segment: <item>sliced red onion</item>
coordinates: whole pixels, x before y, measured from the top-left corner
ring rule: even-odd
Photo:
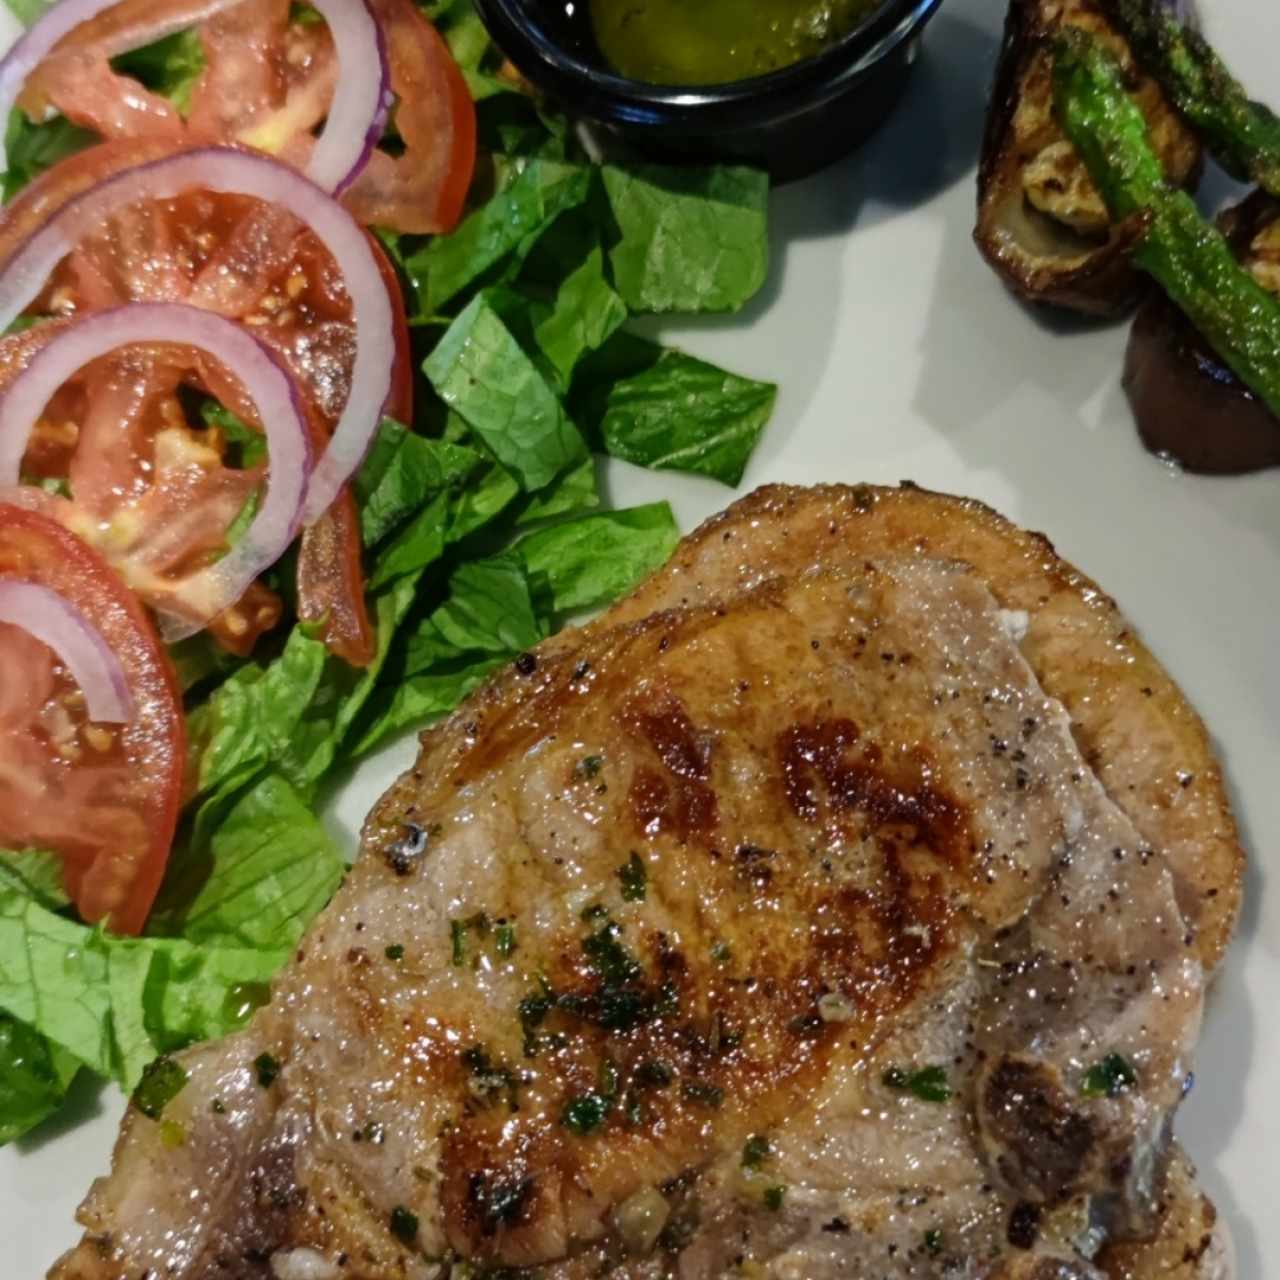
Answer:
[[[252,401],[265,430],[269,463],[266,495],[244,535],[223,558],[174,584],[173,601],[182,612],[164,620],[166,639],[178,639],[198,631],[205,621],[237,601],[251,583],[283,554],[299,529],[311,458],[307,421],[290,378],[269,352],[245,327],[215,313],[179,303],[135,303],[80,318],[39,350],[0,398],[0,486],[18,483],[19,466],[32,430],[55,391],[86,364],[118,348],[139,343],[175,343],[208,352],[239,380]]]
[[[374,435],[390,389],[395,350],[393,309],[369,240],[361,227],[341,205],[296,171],[270,158],[226,147],[208,147],[177,154],[116,173],[69,202],[12,254],[0,275],[0,332],[7,328],[37,296],[57,263],[83,238],[121,208],[141,200],[166,200],[194,188],[243,195],[279,204],[303,221],[332,255],[351,299],[356,338],[350,393],[328,445],[312,473],[302,516],[308,524],[326,511],[363,458]]]
[[[383,32],[366,0],[311,0],[328,25],[338,57],[339,76],[324,128],[317,140],[307,165],[307,175],[321,188],[340,195],[361,172],[382,135],[392,100],[387,52]]]
[[[383,34],[366,0],[312,0],[330,28],[339,63],[339,77],[325,127],[316,142],[307,167],[308,176],[327,191],[341,193],[361,171],[382,134],[391,101],[388,61]],[[6,121],[26,81],[64,37],[120,0],[58,0],[30,27],[0,62],[0,122]],[[102,52],[111,57],[141,47],[176,31],[185,29],[245,0],[189,0],[174,10],[171,5],[155,22],[140,24],[120,32],[104,44]],[[0,129],[0,171],[8,167]]]
[[[84,695],[89,719],[96,722],[125,723],[132,719],[134,711],[133,699],[122,667],[102,635],[75,605],[51,588],[19,580],[0,578],[0,621],[19,627],[50,648],[66,668]]]
[[[65,36],[113,6],[119,0],[58,0],[13,44],[0,62],[0,124],[6,122],[28,78]],[[103,46],[105,56],[114,56],[141,48],[176,31],[185,29],[245,0],[188,0],[177,7],[167,3],[153,22],[140,23],[120,32]],[[0,128],[0,170],[7,170],[7,158]]]

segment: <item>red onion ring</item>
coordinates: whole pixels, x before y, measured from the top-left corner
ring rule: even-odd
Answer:
[[[11,382],[0,400],[0,486],[18,483],[20,463],[34,425],[57,389],[88,363],[116,349],[137,343],[175,343],[208,352],[239,380],[255,406],[267,440],[269,465],[266,495],[244,535],[225,557],[174,584],[173,601],[181,609],[163,620],[166,639],[175,640],[199,630],[203,623],[238,600],[251,583],[283,554],[298,531],[310,467],[310,445],[306,420],[291,380],[269,352],[246,328],[216,313],[177,303],[135,303],[85,316],[54,337]]]
[[[351,298],[356,340],[350,392],[329,443],[312,472],[303,512],[304,522],[311,523],[329,507],[361,461],[375,433],[390,390],[395,351],[393,309],[373,251],[363,229],[343,207],[298,172],[270,158],[227,147],[208,147],[180,153],[118,172],[66,204],[11,255],[0,274],[0,332],[7,328],[38,295],[55,266],[81,239],[121,208],[138,201],[171,199],[191,188],[243,195],[282,205],[306,224],[333,257]]]
[[[311,153],[305,172],[318,186],[339,196],[364,168],[383,131],[392,100],[389,65],[383,32],[366,0],[310,0],[329,27],[338,58],[339,75],[325,125]]]
[[[338,58],[339,77],[325,126],[313,149],[307,168],[308,176],[327,191],[340,193],[359,175],[382,134],[391,101],[388,61],[383,33],[366,0],[312,0],[330,28]],[[28,77],[52,53],[59,42],[79,26],[116,5],[120,0],[58,0],[27,30],[0,61],[0,123],[7,121]],[[102,51],[111,57],[144,46],[164,36],[188,27],[246,0],[192,0],[178,12],[118,34]],[[0,128],[0,171],[8,167]]]
[[[134,717],[134,703],[123,669],[104,638],[75,605],[51,588],[15,579],[0,579],[0,621],[24,630],[52,650],[84,694],[90,721],[106,723],[126,723]]]

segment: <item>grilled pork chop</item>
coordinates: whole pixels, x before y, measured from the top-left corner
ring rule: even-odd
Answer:
[[[1198,1030],[1207,959],[1187,890],[1211,873],[1153,843],[1137,793],[1114,793],[1122,762],[1078,743],[1079,727],[1047,689],[1038,614],[1092,591],[1051,558],[983,557],[973,531],[986,522],[990,547],[1018,539],[981,510],[909,491],[925,547],[889,529],[894,493],[777,491],[696,535],[635,602],[521,662],[424,739],[419,761],[370,815],[356,868],[246,1031],[183,1055],[190,1081],[164,1112],[171,1146],[154,1120],[129,1112],[109,1176],[81,1208],[87,1239],[53,1271],[57,1277],[416,1277],[538,1273],[541,1277],[946,1276],[1066,1280],[1155,1275],[1185,1236],[1180,1265],[1208,1278],[1221,1262],[1210,1218],[1168,1136]],[[1082,666],[1120,644],[1087,612],[1073,631]],[[1011,607],[1009,591],[1040,572],[1055,588]],[[843,551],[817,537],[843,506],[849,519]],[[1161,680],[1141,702],[1185,706],[1149,658]],[[961,561],[941,535],[967,529],[976,551]],[[1234,894],[1237,854],[1212,872]],[[1176,721],[1193,747],[1198,725],[1189,709]],[[1211,831],[1230,830],[1219,791]],[[1154,1247],[1107,1244],[1156,1235]]]

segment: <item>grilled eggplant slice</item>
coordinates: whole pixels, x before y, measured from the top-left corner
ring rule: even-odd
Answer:
[[[1124,386],[1142,439],[1150,450],[1172,457],[1190,471],[1215,474],[1235,474],[1280,465],[1280,420],[1222,361],[1187,318],[1164,294],[1152,294],[1136,315],[1125,359]],[[1280,295],[1280,200],[1256,190],[1244,202],[1222,213],[1217,223],[1238,259],[1267,290]]]
[[[1129,257],[1142,223],[1114,224],[1082,161],[1059,127],[1054,115],[1051,78],[1053,40],[1068,25],[1089,31],[1112,47],[1132,80],[1132,94],[1150,124],[1154,144],[1172,181],[1190,187],[1198,180],[1202,158],[1200,144],[1153,80],[1141,73],[1124,41],[1092,0],[1011,0],[979,164],[976,242],[984,257],[1015,294],[1029,301],[1053,304],[1088,314],[1108,316],[1124,312],[1139,299],[1142,282]]]

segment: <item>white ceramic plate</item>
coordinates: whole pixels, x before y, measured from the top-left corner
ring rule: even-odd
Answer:
[[[1221,752],[1252,861],[1241,933],[1210,1002],[1196,1089],[1180,1114],[1179,1129],[1238,1244],[1240,1280],[1280,1276],[1280,1235],[1266,1232],[1280,1180],[1280,1023],[1265,1012],[1280,984],[1280,890],[1268,873],[1268,850],[1280,826],[1280,473],[1219,480],[1181,476],[1145,453],[1137,440],[1119,384],[1125,327],[1091,328],[1037,319],[1008,297],[972,247],[973,173],[1003,5],[1000,0],[948,0],[932,26],[907,101],[872,143],[841,166],[774,196],[774,266],[763,296],[741,317],[664,330],[662,335],[722,364],[781,383],[777,414],[744,483],[914,480],[928,487],[979,497],[1019,522],[1045,531],[1063,553],[1112,592],[1203,714]],[[0,1153],[0,1276],[35,1278],[76,1236],[73,1211],[92,1178],[106,1170],[122,1100],[114,1090],[83,1090],[65,1118]],[[1256,94],[1280,105],[1280,11],[1271,0],[1204,0],[1207,33]],[[616,465],[607,468],[607,488],[618,505],[669,497],[686,529],[734,496],[719,486]],[[413,754],[412,740],[368,763],[338,796],[329,818],[348,845],[374,798]],[[1216,205],[1228,188],[1210,179],[1205,199]]]

